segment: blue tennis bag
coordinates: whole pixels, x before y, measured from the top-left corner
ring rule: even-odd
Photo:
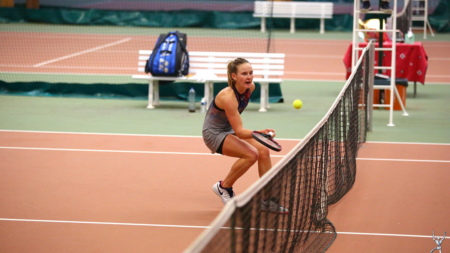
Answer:
[[[180,33],[177,31],[173,32],[170,32],[166,34],[160,34],[160,35],[156,44],[149,59],[146,64],[145,69],[145,73],[150,73],[154,76],[172,76],[176,77],[189,74],[189,55],[187,49],[187,38],[186,34]]]

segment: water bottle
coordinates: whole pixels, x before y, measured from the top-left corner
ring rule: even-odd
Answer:
[[[201,113],[205,113],[206,111],[206,99],[203,97],[201,100],[201,107],[200,110],[201,108]]]
[[[413,35],[412,30],[410,27],[409,30],[407,33],[405,40],[406,43],[410,44],[414,44],[414,33]]]
[[[196,108],[195,101],[195,91],[193,87],[191,87],[191,89],[189,91],[189,112],[195,112]]]

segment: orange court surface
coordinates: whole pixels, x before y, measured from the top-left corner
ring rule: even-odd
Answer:
[[[218,180],[217,176],[227,172],[234,159],[209,153],[200,137],[182,137],[10,131],[0,131],[0,187],[2,207],[0,211],[0,252],[182,252],[209,224],[221,210],[224,204],[208,189]],[[450,191],[450,145],[443,144],[385,143],[368,142],[360,149],[357,164],[358,168],[356,182],[352,190],[337,204],[330,206],[328,217],[336,227],[339,235],[327,252],[426,252],[437,246],[431,238],[433,229],[440,236],[450,227],[448,195]],[[234,185],[238,195],[258,179],[255,166]],[[278,161],[300,140],[279,140],[285,151],[273,155],[273,164]]]

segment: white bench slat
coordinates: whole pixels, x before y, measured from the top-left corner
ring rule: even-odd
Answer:
[[[331,17],[333,13],[333,3],[329,2],[316,3],[312,2],[282,2],[278,1],[273,3],[273,9],[272,6],[272,2],[262,1],[255,1],[254,16],[261,17],[278,17],[286,15],[292,15],[288,17],[296,17],[296,15],[302,16],[303,15],[314,15],[315,17],[325,15]]]
[[[235,52],[193,52],[188,53],[193,56],[197,56],[216,57],[227,57],[234,58],[238,57],[251,58],[285,58],[285,54],[281,53],[255,53]]]
[[[284,75],[284,72],[282,71],[276,71],[258,70],[254,70],[254,75],[273,76],[280,76]],[[207,71],[214,74],[220,74],[225,75],[227,74],[227,70],[225,69],[213,69]],[[199,72],[200,71],[204,71],[208,69],[193,69],[192,72],[195,73]]]
[[[279,59],[263,58],[259,59],[255,58],[245,58],[252,64],[258,63],[275,64],[284,64],[284,59]],[[236,58],[214,58],[214,59],[202,57],[203,58],[197,57],[190,57],[190,62],[215,62],[226,63],[231,60],[233,60]]]
[[[306,14],[298,14],[294,15],[286,14],[284,15],[280,15],[276,17],[279,18],[310,18],[314,19],[317,18],[323,18],[330,19],[333,17],[331,16],[323,15]],[[255,17],[265,17],[263,16],[256,16],[255,14]]]
[[[177,80],[188,80],[194,82],[196,82],[196,79],[189,78],[185,76],[179,77],[154,77],[150,75],[133,75],[132,78],[135,79],[152,80],[152,79],[155,80],[172,81]]]
[[[227,69],[227,65],[226,64],[206,63],[190,63],[190,67],[195,68],[215,69]],[[279,69],[284,69],[284,65],[267,65],[253,64],[251,65],[254,71],[262,69],[263,70],[276,69],[281,70]]]
[[[275,71],[259,70],[254,70],[254,75],[259,75],[276,76],[280,76],[284,75],[284,71]],[[208,72],[214,74],[225,75],[227,74],[227,70],[225,69],[190,69],[190,73],[196,73],[202,71],[208,70]],[[140,72],[145,72],[145,68],[143,67],[139,67],[138,70]]]
[[[325,31],[324,19],[331,19],[333,14],[333,2],[305,2],[271,1],[255,1],[254,6],[254,12],[253,17],[261,17],[261,32],[265,32],[265,18],[271,17],[276,18],[291,18],[290,30],[291,34],[295,32],[295,18],[320,18],[320,32],[322,35]]]
[[[193,82],[197,82],[197,79],[192,77],[184,77],[186,76],[180,77],[153,77],[150,75],[133,75],[132,77],[133,79],[152,80],[152,79],[156,80],[173,81],[180,80]],[[253,81],[257,83],[261,82],[276,83],[280,83],[284,80],[277,78],[272,78],[268,79],[264,78],[254,78]],[[219,82],[226,82],[228,81],[227,77],[217,77],[213,78],[209,78],[205,79],[208,81]]]
[[[189,58],[190,62],[216,62],[226,63],[231,60],[235,60],[232,58],[216,58],[196,57],[191,57]],[[247,58],[251,64],[257,63],[278,64],[284,64],[284,59],[279,59],[263,58],[259,59],[253,58]],[[145,61],[145,62],[149,59],[150,55],[140,55],[139,58],[140,61]]]
[[[189,56],[195,56],[216,57],[226,57],[235,58],[236,56],[240,57],[249,58],[285,58],[285,54],[281,53],[258,53],[226,52],[208,52],[192,51],[194,52],[189,52]],[[140,50],[139,53],[141,55],[151,55],[152,51],[153,50]]]
[[[207,69],[224,69],[228,68],[226,64],[206,63],[190,63],[190,69],[201,68],[206,70]],[[284,65],[264,65],[252,64],[253,71],[258,70],[264,70],[275,69],[280,70],[284,69]],[[146,62],[142,61],[138,63],[138,66],[142,67],[146,67]]]

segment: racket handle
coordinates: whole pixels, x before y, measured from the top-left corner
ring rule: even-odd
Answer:
[[[269,132],[268,135],[271,137],[273,137],[274,132],[273,134],[273,132]]]

